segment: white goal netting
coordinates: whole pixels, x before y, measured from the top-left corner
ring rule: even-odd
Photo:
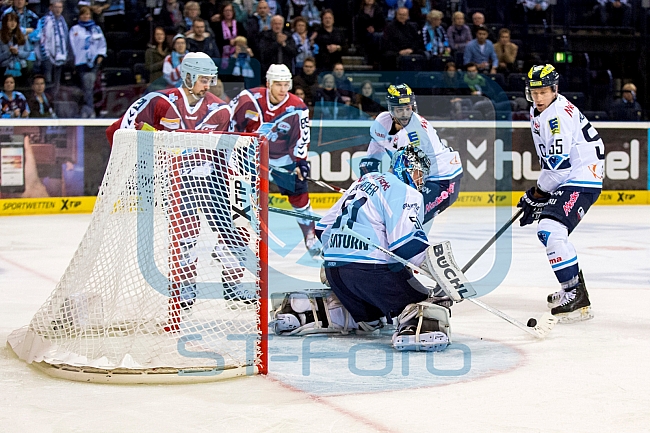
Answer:
[[[261,147],[257,137],[249,135],[121,130],[116,133],[110,159],[87,232],[55,290],[26,327],[14,331],[8,338],[9,345],[21,359],[45,369],[51,374],[84,381],[160,382],[194,380],[210,380],[253,373],[262,368],[261,320],[265,317],[266,245],[264,238],[265,216],[261,204],[266,200]]]

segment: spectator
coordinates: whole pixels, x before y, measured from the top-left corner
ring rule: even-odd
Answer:
[[[632,83],[626,83],[622,89],[622,98],[614,102],[610,115],[611,115],[612,120],[621,121],[641,121],[643,112],[642,108],[636,99],[636,86]]]
[[[483,26],[487,29],[487,27],[485,24],[485,17],[483,13],[479,12],[472,13],[472,25],[471,29],[472,33],[472,38],[475,39],[477,31]],[[495,38],[488,29],[488,40],[495,42]]]
[[[165,33],[168,35],[175,35],[179,32],[184,21],[183,15],[181,11],[180,6],[177,0],[164,0],[164,4],[157,18],[157,24],[165,29]]]
[[[0,94],[0,118],[25,118],[29,116],[30,111],[25,97],[22,93],[15,91],[15,80],[13,76],[5,76],[3,86],[3,90]]]
[[[301,14],[307,21],[310,28],[314,28],[321,25],[321,12],[315,4],[315,0],[306,0],[305,4],[302,9]]]
[[[209,88],[209,92],[216,96],[226,103],[230,103],[231,99],[225,92],[224,86],[223,82],[219,79],[217,79],[217,81],[216,85]]]
[[[83,5],[80,9],[80,13],[77,25],[73,26],[70,31],[70,44],[74,55],[75,67],[81,79],[81,85],[84,95],[84,104],[81,111],[82,118],[95,117],[93,92],[97,76],[97,73],[103,60],[106,56],[107,47],[105,38],[101,29],[92,19],[92,14],[90,8]]]
[[[318,30],[318,34],[314,42],[318,46],[316,54],[317,65],[324,71],[333,69],[334,63],[341,62],[343,53],[347,50],[346,38],[344,34],[341,30],[334,28],[334,15],[331,9],[325,9],[321,14],[322,27]]]
[[[598,4],[594,7],[599,16],[602,25],[621,27],[629,27],[631,24],[631,20],[632,10],[628,3],[628,0],[597,0]]]
[[[93,15],[93,19],[101,26],[104,26],[104,11],[110,7],[110,1],[104,0],[81,0],[77,3],[76,7],[86,6],[90,7]],[[68,14],[65,11],[64,14],[68,23],[69,19]],[[72,11],[69,11],[76,15],[76,10]],[[69,5],[66,4],[66,9],[69,9]]]
[[[261,70],[263,76],[271,64],[284,64],[291,70],[294,59],[297,54],[297,50],[295,42],[290,33],[284,29],[284,18],[279,15],[274,15],[271,20],[271,29],[262,32],[259,41]]]
[[[15,13],[11,12],[2,16],[2,28],[0,31],[0,66],[2,69],[2,75],[12,75],[14,78],[19,77],[24,78],[23,73],[29,53],[26,48],[26,39],[22,32],[18,22],[18,18]]]
[[[382,8],[376,4],[376,0],[362,0],[361,9],[355,18],[356,46],[360,48],[362,53],[366,55],[368,59],[368,63],[372,65],[378,62],[379,53],[381,48],[381,40],[386,23]]]
[[[318,75],[316,72],[316,61],[313,57],[309,57],[304,60],[302,68],[298,73],[294,75],[293,81],[295,86],[303,88],[305,91],[305,95],[306,99],[304,101],[309,107],[313,106],[313,97],[319,85],[318,82]]]
[[[165,31],[162,27],[156,27],[153,34],[153,39],[145,53],[145,65],[149,73],[149,82],[152,83],[164,76],[162,71],[165,57],[166,57],[171,53],[167,43]]]
[[[347,107],[338,90],[336,89],[334,76],[331,74],[325,74],[322,78],[322,84],[316,91],[314,98],[314,104],[318,114],[314,115],[320,119],[343,119],[347,117]]]
[[[442,75],[442,79],[441,83],[439,87],[435,92],[436,94],[445,95],[457,95],[460,87],[460,76],[457,70],[456,62],[449,61],[444,66],[444,71]]]
[[[38,74],[32,78],[32,94],[28,97],[27,102],[30,111],[29,118],[56,118],[51,102],[51,97],[48,97],[45,92],[45,76]]]
[[[498,67],[497,71],[506,74],[510,72],[514,72],[516,70],[515,63],[518,51],[518,46],[510,41],[510,30],[506,28],[502,28],[499,32],[499,41],[494,45],[494,49],[497,55],[498,63]]]
[[[235,39],[235,51],[233,55],[235,62],[232,73],[233,76],[239,76],[247,78],[253,78],[255,74],[251,64],[251,59],[254,55],[253,51],[248,47],[247,38],[238,35]],[[249,85],[246,85],[247,88],[252,86],[253,84]]]
[[[188,1],[185,5],[183,11],[183,22],[180,26],[179,30],[187,37],[191,33],[195,33],[193,28],[195,19],[200,18],[200,7],[198,2],[194,1]],[[204,23],[204,31],[208,30],[209,34],[212,30],[202,18],[201,19]]]
[[[61,75],[64,64],[67,62],[69,55],[68,47],[69,43],[69,34],[68,27],[62,15],[63,9],[63,2],[60,0],[53,0],[50,6],[50,12],[39,20],[39,26],[41,30],[40,39],[40,46],[37,51],[37,57],[40,57],[42,71],[46,79],[46,85],[53,86],[52,95],[56,99],[60,87]]]
[[[216,0],[204,0],[200,2],[200,15],[209,25],[211,34],[215,35],[214,34],[214,24],[218,22],[220,18],[219,11],[219,7]]]
[[[229,2],[225,2],[222,6],[220,17],[220,20],[216,22],[216,26],[214,29],[216,43],[221,53],[222,57],[221,67],[225,69],[228,65],[229,59],[235,51],[235,38],[238,36],[247,36],[247,32],[242,23],[238,22],[235,18],[234,6]]]
[[[488,35],[488,31],[486,27],[478,28],[477,34],[477,38],[471,41],[467,46],[464,52],[464,64],[475,63],[478,67],[480,72],[495,74],[498,66],[498,59],[492,42],[487,39]]]
[[[189,52],[202,52],[213,58],[220,58],[221,55],[214,38],[206,30],[206,26],[205,22],[202,18],[197,16],[194,20],[191,31],[186,38]]]
[[[526,23],[531,24],[538,25],[543,24],[547,17],[547,11],[549,4],[546,0],[522,0]]]
[[[374,119],[379,113],[384,111],[383,107],[380,103],[379,99],[375,93],[372,83],[368,79],[362,82],[360,89],[360,93],[355,95],[353,103],[360,111],[362,118],[367,118]]]
[[[388,21],[392,21],[396,19],[398,10],[400,7],[404,7],[410,10],[413,6],[413,0],[385,0],[386,10],[385,15]]]
[[[306,58],[314,56],[313,49],[317,33],[313,32],[309,36],[307,22],[305,18],[299,15],[298,17],[294,18],[292,27],[294,31],[292,35],[296,45],[298,54],[295,59],[295,68],[302,68],[303,63]]]
[[[451,49],[447,37],[447,33],[441,24],[443,16],[443,13],[437,10],[430,10],[426,17],[427,22],[422,31],[425,54],[429,61],[430,69],[437,71],[441,70],[443,64],[450,59],[451,53]]]
[[[31,71],[33,65],[36,60],[36,55],[34,51],[34,46],[38,44],[39,38],[38,32],[34,32],[38,26],[39,16],[32,11],[25,7],[26,0],[13,0],[13,6],[4,11],[3,16],[12,12],[16,14],[18,18],[18,22],[20,29],[26,38],[25,47],[29,54],[30,55],[26,58],[28,71]]]
[[[186,48],[187,44],[185,38],[182,34],[174,36],[172,43],[172,50],[170,54],[165,57],[162,70],[164,78],[168,85],[168,87],[179,87],[181,84],[181,76],[180,69],[181,63],[184,57],[188,52]]]
[[[353,92],[352,84],[350,78],[345,75],[345,71],[344,67],[342,63],[336,63],[333,68],[332,73],[335,79],[335,85],[345,100],[346,97],[351,97]]]
[[[292,93],[298,97],[299,98],[306,104],[306,94],[303,88],[297,86],[293,88]]]
[[[486,83],[485,78],[481,75],[479,75],[479,69],[477,64],[471,62],[465,65],[466,69],[466,72],[463,78],[464,82],[470,90],[472,96],[479,96],[483,94],[483,92],[486,87]]]
[[[448,28],[447,34],[450,45],[453,50],[459,53],[463,53],[467,45],[472,39],[472,34],[470,28],[465,23],[464,13],[458,11],[453,14],[453,25]]]
[[[104,10],[103,14],[104,20],[104,27],[106,31],[116,32],[117,31],[123,31],[125,28],[125,0],[107,0],[108,7]]]
[[[405,7],[399,7],[395,15],[395,20],[387,24],[383,37],[383,65],[385,70],[395,70],[400,57],[419,54],[423,54],[421,37],[414,23],[408,22],[409,18],[409,10]]]
[[[269,30],[271,27],[271,16],[269,13],[269,7],[267,1],[262,0],[257,4],[256,13],[249,17],[246,23],[246,28],[248,36],[250,40],[250,47],[259,59],[260,54],[257,42],[262,31]]]

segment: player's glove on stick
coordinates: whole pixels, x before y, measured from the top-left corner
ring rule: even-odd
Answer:
[[[362,176],[368,173],[375,172],[379,172],[379,168],[380,160],[372,158],[363,158],[360,162],[359,167],[361,176]]]
[[[522,197],[516,207],[523,209],[523,214],[520,220],[520,226],[525,226],[533,223],[534,221],[539,220],[542,210],[548,203],[551,194],[542,191],[535,187],[531,187]],[[535,191],[538,195],[542,195],[542,197],[535,197]]]
[[[302,159],[298,159],[296,162],[296,166],[300,171],[300,173],[304,179],[308,179],[310,172],[310,166],[307,160]]]

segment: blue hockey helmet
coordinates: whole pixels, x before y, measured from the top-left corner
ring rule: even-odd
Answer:
[[[406,146],[393,154],[391,162],[391,169],[393,173],[406,184],[420,191],[424,183],[424,178],[429,175],[431,162],[423,150],[418,147]]]

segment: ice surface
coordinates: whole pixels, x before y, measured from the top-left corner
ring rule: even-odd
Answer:
[[[650,338],[650,206],[594,206],[572,236],[591,297],[595,318],[587,322],[556,326],[547,339],[539,342],[510,324],[467,302],[454,306],[452,319],[453,345],[444,353],[397,353],[389,348],[390,333],[368,338],[346,337],[273,338],[270,342],[270,375],[205,384],[157,386],[122,386],[76,383],[48,377],[21,362],[3,345],[10,331],[25,325],[49,295],[68,264],[89,222],[90,215],[7,217],[0,219],[0,294],[0,432],[305,432],[383,431],[398,432],[541,432],[650,431],[650,376],[647,372]],[[533,226],[515,227],[511,235],[488,252],[467,274],[477,285],[483,301],[526,323],[529,317],[538,317],[546,310],[546,295],[558,287]],[[318,287],[318,264],[307,255],[294,219],[271,214],[270,226],[277,241],[271,241],[271,289],[279,291]],[[450,208],[433,223],[432,239],[451,239],[458,265],[462,265],[477,251],[514,209]]]

